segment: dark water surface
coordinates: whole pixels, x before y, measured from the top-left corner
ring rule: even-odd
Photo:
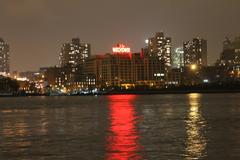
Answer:
[[[177,159],[221,159],[225,160],[232,159],[240,159],[240,94],[196,94],[166,95],[121,95],[90,97],[32,97],[0,98],[0,160],[10,159],[11,160],[28,160],[79,159],[102,160],[106,159],[123,160],[131,159],[135,160],[148,159]]]

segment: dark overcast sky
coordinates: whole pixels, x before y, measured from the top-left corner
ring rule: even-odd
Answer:
[[[218,58],[222,48],[222,42],[225,36],[235,37],[240,35],[240,0],[120,0],[26,0],[0,0],[0,36],[11,45],[11,70],[17,70],[21,71],[32,70],[36,70],[40,67],[45,66],[52,66],[58,63],[58,53],[62,43],[70,41],[72,37],[78,37],[82,40],[92,44],[92,54],[108,52],[115,43],[120,42],[125,42],[136,52],[145,45],[144,41],[147,37],[151,37],[156,31],[164,31],[166,35],[172,37],[174,47],[181,45],[183,41],[189,40],[196,36],[199,36],[208,40],[208,58],[210,65]]]

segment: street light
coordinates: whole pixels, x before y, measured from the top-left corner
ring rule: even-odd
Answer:
[[[194,71],[197,69],[197,65],[195,64],[191,64],[190,68],[193,72]]]
[[[146,39],[145,42],[147,45],[149,43],[149,39]]]

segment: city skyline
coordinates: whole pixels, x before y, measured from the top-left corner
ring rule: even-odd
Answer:
[[[238,8],[240,2],[235,0],[221,2],[214,0],[210,2],[206,1],[199,2],[191,0],[187,0],[183,2],[174,1],[170,2],[166,1],[132,1],[130,2],[122,0],[120,5],[113,1],[103,1],[99,2],[89,1],[50,1],[31,1],[27,0],[20,2],[2,0],[0,7],[1,12],[0,17],[2,20],[0,35],[10,46],[10,61],[11,71],[16,70],[22,71],[31,70],[36,70],[44,66],[52,66],[57,64],[61,45],[73,37],[79,37],[81,41],[92,44],[92,55],[108,52],[115,43],[120,42],[126,43],[132,48],[133,52],[139,52],[141,48],[146,47],[145,39],[152,36],[155,32],[162,31],[172,38],[173,49],[182,45],[183,42],[198,36],[208,41],[208,64],[214,63],[219,56],[222,50],[222,46],[225,36],[232,38],[240,35],[238,29],[240,25],[237,19],[240,12]],[[31,63],[28,62],[31,58]]]

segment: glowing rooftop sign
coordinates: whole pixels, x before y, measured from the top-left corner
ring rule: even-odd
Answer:
[[[131,52],[130,48],[123,44],[117,44],[117,46],[112,48],[113,53],[130,53]]]

